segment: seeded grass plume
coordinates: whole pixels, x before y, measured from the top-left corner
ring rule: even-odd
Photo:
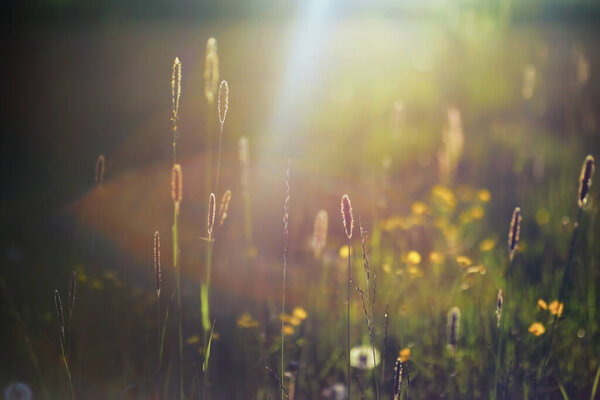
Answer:
[[[351,274],[351,241],[354,224],[351,202],[347,194],[343,194],[341,202],[341,208],[342,220],[347,239],[348,258],[347,279],[347,374],[348,396],[349,400],[351,397],[351,379],[350,356],[350,296]]]
[[[288,164],[286,174],[286,195],[284,203],[283,226],[283,268],[282,291],[282,305],[281,314],[285,316],[285,305],[286,283],[287,255],[289,230],[288,231],[289,215],[290,189],[290,177],[291,159],[288,159]],[[281,376],[284,376],[285,361],[284,354],[285,345],[284,336],[284,320],[282,317],[281,322]],[[281,398],[283,400],[285,393],[285,389],[282,383]]]
[[[221,201],[219,209],[218,218],[218,226],[221,227],[224,223],[228,215],[229,204],[230,204],[232,194],[231,190],[227,190],[223,195]]]
[[[516,207],[513,212],[511,219],[508,236],[509,259],[512,260],[517,249],[520,235],[521,223],[521,211],[520,207]]]

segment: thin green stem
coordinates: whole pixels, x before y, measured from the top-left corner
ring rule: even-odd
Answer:
[[[600,377],[600,367],[599,367],[596,374],[593,385],[591,393],[590,400],[594,400],[596,395],[598,384]]]
[[[498,396],[498,375],[500,359],[500,325],[498,324],[497,328],[496,343],[497,341],[496,351],[495,358],[496,356],[495,365],[494,390],[493,392],[494,394],[494,399],[497,400]]]
[[[173,238],[174,265],[176,270],[176,282],[177,304],[178,330],[179,370],[179,394],[180,400],[184,400],[183,371],[183,349],[182,330],[181,295],[181,274],[179,262],[178,230],[178,211],[176,207],[174,213]]]
[[[561,304],[565,294],[568,278],[573,261],[576,247],[576,241],[583,210],[580,206],[578,213],[576,222],[573,231],[570,244],[568,257],[559,292],[558,298],[557,300],[559,305]],[[550,333],[546,348],[544,359],[540,372],[535,382],[534,398],[538,399],[540,384],[544,376],[549,359],[554,336],[559,320],[559,316],[557,312],[553,318],[551,325]]]
[[[64,339],[64,332],[61,327],[59,334],[59,339],[61,350],[62,357],[69,384],[70,391],[71,397],[74,400],[75,398],[74,390],[72,381],[72,377],[69,366],[68,360],[66,356],[65,350]]]
[[[284,391],[283,382],[285,364],[284,359],[284,320],[285,319],[281,318],[281,376],[282,382],[281,395],[281,399],[283,400],[285,395]],[[282,302],[282,318],[285,313],[285,302],[286,280],[286,270],[287,264],[286,255],[284,251],[283,264],[283,279]]]
[[[348,399],[351,399],[351,378],[350,355],[350,296],[351,274],[351,246],[350,239],[348,239],[348,245],[347,243],[348,253],[348,258],[347,281],[347,372],[348,394]]]
[[[215,183],[215,195],[219,194],[218,193],[218,190],[220,178],[221,157],[222,149],[222,139],[223,133],[224,123],[220,123],[219,142],[217,160],[216,180]]]
[[[160,373],[162,353],[161,346],[162,348],[161,332],[162,330],[161,325],[162,325],[161,321],[160,300],[160,295],[157,294],[156,305],[157,303],[157,329],[158,351],[158,357],[156,377],[156,399],[159,400],[160,398]]]

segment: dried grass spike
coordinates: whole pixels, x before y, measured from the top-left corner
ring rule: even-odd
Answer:
[[[162,276],[161,271],[160,248],[160,234],[158,230],[154,231],[153,248],[153,252],[154,266],[156,285],[157,297],[160,297],[161,285]]]
[[[179,215],[179,209],[180,203],[182,199],[182,170],[180,164],[174,164],[172,169],[171,188],[171,194],[172,198],[175,208],[175,212]]]
[[[219,60],[217,50],[217,42],[215,38],[212,37],[208,39],[206,46],[206,55],[204,75],[204,86],[205,96],[209,104],[213,103],[217,93],[219,78]]]
[[[344,194],[341,201],[341,212],[346,235],[348,239],[351,239],[354,226],[354,222],[352,212],[352,208],[350,200],[347,194]]]
[[[501,321],[502,309],[504,301],[502,289],[499,289],[497,299],[497,308],[496,312],[497,316],[497,326],[499,329]]]
[[[231,190],[228,190],[223,194],[222,199],[220,204],[219,213],[219,226],[222,226],[224,222],[228,215],[228,210],[231,198],[232,192],[231,194]]]
[[[448,316],[448,323],[449,345],[452,351],[456,348],[460,327],[460,317],[461,313],[459,307],[454,307],[449,310]]]
[[[181,68],[181,64],[179,58],[175,57],[172,69],[171,85],[172,103],[172,117],[175,121],[178,117],[179,106],[181,93],[181,81],[182,77]]]
[[[214,193],[211,193],[209,199],[209,205],[207,221],[207,229],[208,237],[209,241],[212,241],[213,235],[216,207],[216,201]]]
[[[401,357],[398,357],[395,364],[394,375],[394,386],[393,390],[394,400],[396,400],[400,399],[402,386],[402,382],[403,368],[402,361]]]
[[[594,173],[595,169],[595,161],[593,156],[589,155],[585,159],[582,167],[579,180],[578,203],[579,208],[583,208],[587,203],[589,190],[590,190],[592,182],[592,177]]]
[[[320,210],[316,215],[314,225],[313,237],[312,241],[312,245],[314,252],[315,258],[319,258],[326,244],[328,227],[328,213],[324,210]]]
[[[228,81],[222,80],[219,87],[218,100],[218,114],[219,120],[221,125],[223,125],[225,121],[228,109],[229,97]]]
[[[100,186],[103,182],[105,167],[105,157],[102,155],[100,155],[97,160],[95,168],[95,183]]]
[[[520,235],[520,230],[522,217],[521,216],[521,211],[519,207],[516,207],[513,212],[511,219],[508,237],[509,257],[512,261],[514,254],[517,249],[518,244]]]

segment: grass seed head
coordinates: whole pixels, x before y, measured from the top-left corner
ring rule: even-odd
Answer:
[[[208,39],[206,46],[206,54],[204,74],[204,90],[206,99],[209,104],[213,104],[217,94],[219,78],[219,60],[217,50],[217,42],[215,38],[212,37]]]
[[[594,156],[588,155],[585,159],[582,167],[579,180],[578,203],[579,208],[583,208],[587,203],[589,190],[590,190],[592,182],[592,177],[594,173],[595,169],[595,165]]]
[[[229,97],[228,81],[222,80],[219,87],[218,100],[218,114],[219,120],[221,125],[223,125],[225,121],[228,109]]]
[[[345,230],[346,235],[348,239],[351,239],[354,226],[354,222],[352,212],[352,208],[350,200],[347,194],[344,194],[341,201],[341,211],[343,223]]]
[[[209,199],[209,204],[207,220],[207,229],[208,237],[209,241],[212,241],[213,235],[216,207],[216,201],[214,193],[211,193]]]
[[[181,68],[181,64],[179,58],[175,57],[172,69],[171,83],[172,105],[172,117],[174,121],[177,120],[178,116],[179,107],[181,92],[181,81],[182,77]]]
[[[231,194],[231,190],[228,190],[223,194],[222,199],[220,204],[219,213],[219,226],[222,226],[224,222],[228,215],[228,210],[231,198],[232,192]]]
[[[448,315],[448,319],[447,323],[448,325],[449,345],[452,351],[456,348],[460,327],[460,317],[461,313],[459,307],[454,307],[450,309]]]
[[[160,297],[161,285],[161,280],[162,278],[161,273],[160,250],[160,235],[158,230],[154,231],[154,236],[153,245],[154,243],[153,250],[154,265],[156,285],[157,297]]]
[[[519,207],[516,207],[513,212],[511,219],[508,236],[508,240],[509,256],[510,260],[512,260],[517,249],[518,244],[520,235],[521,223],[522,218],[521,215],[521,211]]]
[[[398,357],[395,364],[394,373],[394,389],[393,387],[394,400],[399,400],[401,395],[402,381],[403,369],[403,365],[401,357]]]
[[[497,308],[496,312],[497,316],[497,327],[499,328],[500,326],[502,309],[503,305],[504,302],[502,289],[499,289],[497,299]]]
[[[172,198],[175,208],[175,212],[179,215],[179,209],[180,203],[182,199],[182,170],[180,164],[174,164],[172,169],[171,186],[171,194]]]

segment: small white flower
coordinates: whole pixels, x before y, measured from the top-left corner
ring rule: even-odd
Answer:
[[[374,352],[375,356],[373,358],[373,350],[371,346],[362,345],[353,347],[350,351],[350,363],[352,367],[359,369],[371,369],[378,365],[380,361],[380,357],[379,352],[376,348]]]

